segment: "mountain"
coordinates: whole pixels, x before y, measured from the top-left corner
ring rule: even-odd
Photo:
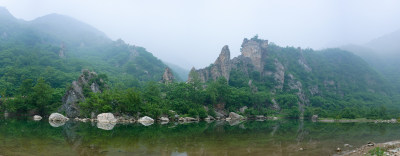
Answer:
[[[271,108],[279,111],[281,109],[299,109],[302,113],[307,113],[307,108],[327,111],[329,113],[321,116],[326,116],[330,113],[343,111],[343,109],[350,109],[353,111],[369,110],[369,108],[382,106],[391,107],[397,107],[392,102],[390,96],[393,92],[389,83],[365,61],[361,58],[347,51],[336,49],[327,49],[319,51],[290,47],[280,47],[256,36],[253,38],[244,40],[241,47],[241,54],[231,60],[229,46],[224,46],[215,62],[206,68],[197,70],[193,68],[190,73],[189,82],[197,79],[205,83],[212,83],[222,78],[227,80],[229,85],[238,88],[249,88],[253,93],[262,92],[270,93],[272,97],[271,101],[265,103],[263,107]]]
[[[162,61],[155,57],[143,47],[127,44],[121,39],[114,41],[109,38],[102,32],[87,24],[67,16],[56,14],[52,14],[41,17],[31,21],[26,21],[17,19],[10,14],[5,8],[0,8],[0,95],[13,96],[23,81],[27,79],[37,80],[41,76],[54,88],[64,88],[78,76],[84,68],[98,73],[107,75],[111,85],[126,88],[138,86],[147,81],[160,81],[164,70],[167,66]]]
[[[394,86],[398,93],[400,93],[400,62],[397,60],[400,60],[400,45],[398,44],[400,40],[400,30],[387,34],[381,37],[379,37],[363,45],[347,45],[340,48],[350,51],[366,60],[368,63],[380,73]]]

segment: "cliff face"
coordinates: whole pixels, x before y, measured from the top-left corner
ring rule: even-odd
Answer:
[[[79,107],[78,103],[85,100],[85,91],[90,90],[88,91],[96,93],[98,92],[102,92],[100,85],[104,85],[104,81],[103,80],[98,78],[98,76],[95,72],[91,72],[88,70],[83,70],[77,81],[73,81],[70,88],[68,89],[62,99],[62,101],[63,105],[61,107],[59,111],[61,112],[65,112],[67,117],[72,118],[78,117],[80,114]]]
[[[254,70],[262,73],[264,68],[264,63],[263,61],[266,56],[267,58],[267,52],[266,48],[268,47],[268,40],[262,40],[255,38],[249,39],[244,39],[241,50],[241,55],[230,60],[230,51],[228,46],[226,45],[223,47],[219,56],[213,64],[203,69],[195,70],[198,74],[201,81],[203,82],[214,81],[223,76],[228,82],[230,78],[230,72],[234,69],[243,71],[248,74],[248,67],[253,65]],[[188,79],[191,79],[190,75]]]
[[[206,82],[210,80],[212,80],[214,81],[221,77],[223,77],[228,80],[230,80],[229,79],[231,68],[230,51],[228,46],[227,45],[223,47],[219,56],[215,62],[213,64],[206,68],[198,70],[196,70],[193,68],[190,73],[197,72],[199,77],[202,82]],[[189,77],[189,80],[193,79],[190,75]]]
[[[256,37],[255,38],[248,40],[246,37],[244,40],[241,47],[241,52],[244,57],[247,57],[251,59],[251,62],[254,66],[257,71],[262,72],[264,68],[264,64],[263,60],[266,56],[267,55],[267,51],[266,49],[268,46],[268,40],[261,40]]]
[[[268,50],[268,40],[259,39],[256,37],[249,39],[245,38],[241,46],[241,55],[240,55],[230,60],[230,52],[228,46],[223,47],[219,56],[215,62],[208,67],[202,69],[196,70],[193,68],[189,77],[189,81],[192,81],[194,75],[199,77],[200,81],[204,83],[205,82],[214,81],[222,76],[229,82],[231,77],[232,71],[238,71],[242,76],[246,77],[249,85],[253,93],[258,91],[259,86],[253,84],[254,81],[265,83],[272,83],[273,85],[269,91],[274,94],[279,90],[284,90],[285,83],[291,86],[287,89],[298,90],[297,94],[300,100],[298,104],[301,110],[307,101],[308,101],[304,94],[303,85],[292,75],[288,75],[284,63],[275,56],[272,56]],[[299,55],[297,63],[304,69],[310,73],[311,69],[302,55]],[[274,99],[271,107],[275,109],[279,109],[279,105]]]
[[[167,66],[167,69],[166,67],[162,77],[161,82],[166,84],[171,83],[174,81],[174,77],[172,72]]]

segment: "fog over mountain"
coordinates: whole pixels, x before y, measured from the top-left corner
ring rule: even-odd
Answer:
[[[197,68],[205,67],[217,57],[221,48],[225,45],[229,45],[232,50],[231,58],[240,54],[240,47],[244,36],[249,38],[257,34],[263,38],[282,46],[299,46],[305,48],[309,47],[319,49],[330,47],[335,47],[347,44],[364,44],[373,39],[400,29],[400,1],[390,0],[384,1],[364,0],[344,1],[330,0],[320,1],[316,0],[294,1],[285,0],[267,1],[256,0],[246,1],[238,1],[226,0],[214,1],[210,0],[200,1],[170,0],[166,1],[130,1],[126,0],[112,1],[103,1],[93,0],[81,1],[77,0],[63,1],[39,0],[34,1],[26,0],[1,0],[0,6],[5,6],[17,19],[32,20],[48,14],[55,13],[69,16],[85,22],[103,32],[113,40],[120,38],[131,44],[142,46],[162,60],[176,64],[187,69],[193,66]]]

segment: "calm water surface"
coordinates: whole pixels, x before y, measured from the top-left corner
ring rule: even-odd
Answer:
[[[309,121],[291,120],[265,121],[250,121],[238,123],[218,122],[206,123],[206,122],[182,124],[172,123],[162,125],[156,124],[145,126],[138,124],[132,124],[126,125],[118,124],[110,130],[99,129],[96,124],[89,123],[69,122],[59,127],[53,127],[46,121],[37,122],[30,120],[0,119],[0,155],[6,156],[11,155],[19,155],[23,156],[38,155],[42,156],[49,155],[115,155],[119,156],[132,155],[195,156],[210,155],[214,156],[235,155],[330,155],[336,154],[335,149],[339,147],[345,150],[351,150],[370,141],[383,142],[400,139],[400,124],[350,123],[314,123]],[[349,144],[354,147],[344,147],[344,144]],[[300,147],[306,150],[299,151]]]

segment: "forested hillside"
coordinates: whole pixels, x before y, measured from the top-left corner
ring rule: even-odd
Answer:
[[[340,48],[350,51],[366,60],[366,61],[386,78],[392,85],[396,87],[397,93],[400,93],[400,61],[399,63],[400,57],[400,44],[398,44],[400,39],[400,30],[375,39],[363,45],[347,45]]]
[[[243,89],[254,94],[269,95],[269,100],[261,102],[256,102],[256,109],[253,114],[259,114],[271,110],[294,117],[303,112],[306,117],[312,114],[318,114],[323,117],[343,118],[370,117],[382,117],[386,109],[393,112],[397,112],[399,104],[395,98],[396,94],[392,85],[380,74],[373,69],[369,64],[359,57],[349,52],[338,49],[328,49],[320,51],[290,47],[280,47],[265,40],[258,39],[257,36],[249,40],[244,39],[241,50],[243,54],[230,60],[229,48],[224,47],[215,63],[204,69],[196,70],[191,70],[203,83],[213,83],[221,79],[227,79],[230,86]],[[244,105],[251,106],[251,104],[230,102],[226,99],[215,103],[219,109],[228,109],[232,107],[237,110]],[[267,108],[265,111],[259,108]]]
[[[31,21],[25,21],[14,18],[5,8],[0,8],[0,94],[4,96],[13,96],[18,94],[18,88],[24,80],[30,79],[35,82],[41,77],[54,88],[64,88],[80,75],[82,69],[90,69],[108,75],[111,84],[124,88],[139,86],[146,81],[159,81],[166,65],[143,48],[125,43],[121,40],[113,41],[104,34],[91,26],[69,17],[57,14],[53,14],[41,17]]]

